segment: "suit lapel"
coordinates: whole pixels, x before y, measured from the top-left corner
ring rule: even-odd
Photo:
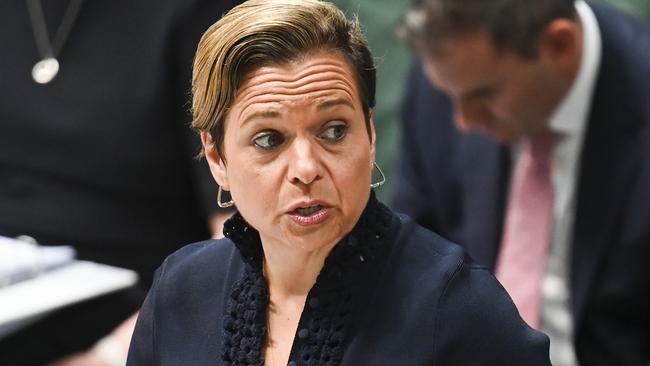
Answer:
[[[615,249],[618,231],[622,217],[622,208],[627,199],[626,193],[638,174],[641,155],[638,151],[638,130],[642,120],[639,110],[640,101],[632,90],[637,81],[624,77],[630,72],[620,60],[625,59],[617,43],[626,44],[619,39],[612,39],[611,30],[602,20],[603,16],[598,16],[603,36],[603,58],[590,113],[588,129],[583,149],[579,174],[576,218],[574,228],[571,268],[571,290],[576,329],[580,326],[585,309],[603,267],[609,251]]]
[[[468,251],[477,262],[491,269],[494,268],[501,236],[508,176],[509,176],[509,152],[507,147],[494,142],[489,138],[474,134],[468,134],[461,139],[460,156],[462,194],[463,224],[462,237],[459,241],[464,244]]]

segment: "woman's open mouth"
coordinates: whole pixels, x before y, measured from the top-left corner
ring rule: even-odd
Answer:
[[[299,207],[289,213],[289,218],[300,225],[304,226],[308,226],[318,224],[324,221],[328,216],[329,212],[329,208],[318,204],[303,207]]]

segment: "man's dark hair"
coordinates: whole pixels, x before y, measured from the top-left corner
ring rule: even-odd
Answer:
[[[397,29],[398,35],[417,52],[435,54],[453,37],[477,31],[486,31],[497,49],[502,50],[513,51],[526,58],[536,58],[538,40],[545,27],[554,20],[560,18],[575,19],[576,15],[574,0],[415,0],[402,17]]]

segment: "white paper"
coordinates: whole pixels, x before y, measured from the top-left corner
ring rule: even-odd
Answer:
[[[37,317],[59,308],[134,285],[137,281],[137,275],[134,271],[86,261],[73,261],[72,263],[50,271],[37,277],[7,286],[0,289],[0,338],[16,328],[18,324],[25,324]]]
[[[75,252],[73,248],[69,246],[41,246],[28,242],[0,236],[0,288],[40,275],[50,270],[72,262],[75,256]]]

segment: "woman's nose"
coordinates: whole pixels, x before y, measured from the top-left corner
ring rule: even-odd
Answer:
[[[320,178],[321,170],[321,166],[317,154],[317,147],[312,145],[314,144],[306,139],[299,138],[295,140],[291,149],[293,154],[289,157],[288,178],[293,184],[302,183],[308,185]]]

